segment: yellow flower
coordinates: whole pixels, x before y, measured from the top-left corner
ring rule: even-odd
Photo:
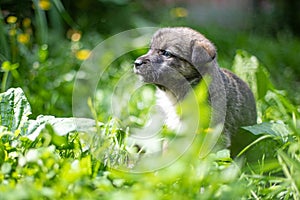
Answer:
[[[7,19],[7,23],[12,24],[16,23],[17,19],[17,17],[13,16],[9,16]]]
[[[1,69],[6,72],[9,71],[10,71],[10,69],[11,63],[8,61],[4,61],[1,66]]]
[[[49,10],[51,7],[51,2],[48,0],[40,0],[39,3],[39,7],[43,10]]]
[[[4,61],[1,66],[1,69],[5,72],[13,71],[14,70],[18,68],[19,67],[19,63],[16,63],[12,64],[12,63],[8,61]]]
[[[182,7],[178,7],[171,9],[171,11],[170,11],[172,16],[175,17],[181,18],[186,17],[187,17],[188,13],[187,9]]]
[[[72,33],[71,40],[74,42],[76,42],[80,40],[81,36],[81,34],[77,32],[73,34]]]
[[[30,39],[30,35],[25,33],[23,34],[19,34],[17,38],[18,42],[25,44],[27,44],[28,43]]]
[[[84,50],[80,50],[76,52],[76,58],[79,60],[84,60],[88,59],[91,53],[91,51],[86,49],[82,49]]]
[[[26,18],[24,19],[23,19],[22,23],[25,28],[26,28],[30,27],[31,23],[31,22],[30,18]]]
[[[67,32],[67,37],[73,41],[73,42],[77,42],[81,39],[81,35],[82,36],[80,31],[72,29],[69,29]]]

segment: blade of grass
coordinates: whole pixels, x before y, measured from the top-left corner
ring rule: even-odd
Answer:
[[[48,32],[47,19],[46,21],[45,11],[42,10],[39,6],[39,1],[37,0],[33,0],[35,11],[35,15],[37,30],[39,43],[40,45],[47,44]]]
[[[94,105],[92,100],[90,96],[88,99],[87,105],[88,104],[89,107],[91,112],[92,112],[93,118],[95,119],[96,129],[98,133],[101,131],[97,118],[97,116],[98,116],[94,106],[92,105]]]
[[[68,13],[65,9],[61,1],[59,0],[52,0],[53,3],[60,14],[67,24],[73,28],[74,29],[78,29],[78,25],[76,24]]]
[[[254,145],[265,139],[270,138],[275,136],[269,135],[265,135],[261,137],[260,137],[256,140],[254,141],[243,149],[237,156],[237,158],[241,156],[243,154]]]
[[[295,161],[291,158],[285,153],[283,151],[279,150],[278,153],[278,160],[280,164],[282,167],[282,169],[287,178],[290,182],[293,190],[294,192],[292,193],[295,200],[296,199],[300,196],[300,192],[299,191],[295,179],[294,181],[295,176],[292,175],[293,171],[291,170],[299,170],[300,168],[300,164]],[[291,167],[288,167],[289,166]]]
[[[6,35],[5,37],[4,24],[4,19],[2,14],[0,11],[0,48],[2,52],[3,50],[3,55],[1,52],[0,55],[0,61],[4,61],[4,59],[8,60],[10,56],[9,46],[7,42]],[[1,8],[0,6],[0,10],[1,12]]]
[[[51,9],[47,12],[49,13],[48,18],[49,16],[49,21],[50,27],[55,27],[55,32],[52,32],[50,33],[53,34],[55,33],[55,37],[64,37],[64,23],[62,18],[60,14],[57,9]]]
[[[259,200],[259,198],[255,193],[255,192],[251,190],[251,193],[254,199]]]

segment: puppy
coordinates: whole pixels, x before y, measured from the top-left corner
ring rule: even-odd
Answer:
[[[135,60],[134,65],[134,72],[140,76],[144,82],[155,84],[158,88],[157,95],[159,98],[159,103],[167,115],[166,123],[170,128],[174,128],[179,122],[175,107],[178,102],[182,101],[193,87],[197,86],[204,76],[210,77],[210,81],[208,90],[209,94],[209,102],[213,110],[212,119],[214,125],[223,123],[224,146],[229,148],[233,136],[237,134],[239,127],[249,125],[255,124],[257,116],[255,100],[253,94],[245,82],[229,71],[218,67],[216,49],[210,41],[197,31],[184,27],[177,27],[173,28],[163,28],[158,30],[154,35],[151,41],[150,48],[148,52]]]

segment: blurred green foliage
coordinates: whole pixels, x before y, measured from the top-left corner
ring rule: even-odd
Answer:
[[[95,46],[108,37],[112,35],[129,29],[150,26],[190,26],[203,33],[217,45],[218,49],[220,66],[227,68],[231,68],[232,59],[237,49],[244,49],[257,56],[265,65],[271,74],[270,78],[275,82],[278,87],[287,90],[294,102],[300,103],[300,92],[294,87],[289,86],[296,85],[299,81],[298,53],[300,49],[300,41],[289,32],[279,31],[271,37],[264,32],[257,31],[258,25],[255,30],[247,28],[234,30],[221,28],[210,24],[200,26],[194,21],[189,19],[189,12],[184,6],[185,4],[172,2],[168,3],[161,1],[154,2],[140,1],[111,1],[101,0],[97,1],[87,0],[74,1],[44,0],[27,0],[20,3],[13,0],[5,0],[0,3],[1,12],[0,17],[0,61],[2,68],[2,91],[10,87],[22,87],[33,106],[34,116],[40,113],[47,114],[54,114],[58,116],[71,116],[71,105],[72,87],[75,75],[82,62],[88,56],[88,50],[92,50]],[[130,54],[126,60],[131,62],[142,52]],[[121,61],[114,63],[114,67],[119,68]],[[7,62],[11,63],[12,68],[6,70]]]
[[[300,43],[296,25],[288,24],[283,28],[278,26],[285,18],[286,8],[278,14],[278,21],[272,21],[272,15],[256,20],[248,27],[241,29],[232,29],[211,24],[201,25],[189,19],[189,11],[184,4],[166,1],[94,0],[65,1],[56,0],[2,0],[0,4],[0,39],[1,91],[4,92],[13,87],[21,87],[29,100],[23,94],[19,105],[10,94],[1,93],[0,160],[0,199],[96,199],[139,199],[143,198],[154,199],[233,199],[237,198],[252,199],[297,199],[299,195],[300,151],[299,114],[300,90],[296,87],[299,82],[299,59]],[[72,98],[73,86],[76,74],[82,63],[90,57],[91,50],[102,41],[113,35],[125,30],[148,26],[189,26],[205,34],[218,48],[218,58],[221,66],[232,69],[249,83],[256,95],[260,125],[243,128],[259,138],[242,150],[236,160],[231,159],[228,150],[212,153],[200,159],[198,146],[194,144],[187,153],[171,165],[161,170],[144,174],[127,173],[116,170],[113,165],[133,164],[141,155],[137,154],[134,147],[127,145],[126,140],[130,131],[127,127],[142,127],[148,119],[148,115],[154,102],[154,87],[144,86],[131,97],[127,111],[119,117],[123,120],[112,119],[109,110],[110,102],[109,95],[122,74],[128,70],[135,58],[144,53],[148,49],[141,49],[129,52],[113,62],[101,79],[94,101],[89,103],[97,119],[105,122],[96,130],[103,138],[89,138],[77,132],[72,132],[62,136],[57,134],[51,125],[47,125],[35,139],[29,139],[26,134],[26,124],[29,117],[36,120],[37,115],[72,116]],[[256,156],[254,163],[242,158],[248,154]],[[86,138],[95,142],[88,149],[84,141]],[[275,7],[286,7],[287,3],[279,0]],[[106,52],[107,59],[102,61],[104,63],[108,60],[111,52]],[[201,142],[201,137],[197,136],[196,141]],[[28,112],[30,102],[32,114]],[[111,155],[111,160],[107,159],[107,154]],[[149,164],[146,160],[141,166]],[[203,110],[208,108],[202,105]]]
[[[300,169],[299,120],[300,114],[292,103],[270,84],[257,103],[258,110],[264,114],[270,109],[280,115],[266,115],[260,116],[264,123],[243,128],[258,136],[257,140],[243,149],[235,160],[231,159],[229,150],[225,149],[207,154],[202,152],[210,151],[204,142],[205,136],[202,131],[206,128],[208,122],[202,122],[190,146],[170,164],[155,170],[144,173],[137,173],[169,158],[173,153],[177,153],[187,141],[183,138],[190,140],[189,129],[184,129],[188,135],[181,137],[175,137],[168,149],[162,156],[144,155],[128,143],[128,134],[131,129],[125,128],[114,118],[96,126],[96,132],[88,129],[79,132],[72,130],[66,121],[60,124],[60,129],[54,129],[55,125],[46,124],[35,137],[32,137],[27,124],[33,123],[38,126],[43,125],[28,119],[30,107],[21,89],[10,89],[0,95],[1,102],[0,162],[1,199],[38,199],[42,198],[51,199],[76,199],[80,198],[89,199],[139,199],[143,198],[152,199],[228,199],[242,198],[251,199],[255,198],[266,199],[298,199],[300,185],[298,178]],[[236,57],[235,71],[239,72],[242,63],[251,63],[256,58],[241,50]],[[247,81],[260,78],[262,73],[266,73],[264,67],[258,63],[253,78],[253,71],[249,71],[245,75]],[[199,87],[200,92],[196,92],[196,97],[200,111],[206,110],[204,87]],[[257,156],[255,160],[249,161],[242,157],[248,153]],[[258,81],[250,83],[258,87],[264,82]],[[188,100],[182,103],[183,107],[191,104]],[[196,108],[186,107],[189,114]],[[66,135],[60,134],[67,129],[71,130]],[[50,123],[52,119],[49,115],[49,119],[45,118]],[[268,101],[271,96],[274,100]],[[269,156],[267,151],[272,151]]]

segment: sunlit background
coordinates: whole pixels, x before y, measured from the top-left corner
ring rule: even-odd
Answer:
[[[177,0],[143,1],[119,0],[80,0],[76,1],[66,0],[62,1],[56,0],[26,0],[22,1],[12,0],[2,0],[0,4],[1,11],[0,26],[0,62],[3,70],[10,73],[1,73],[2,79],[2,91],[10,87],[21,86],[29,97],[30,102],[34,105],[34,115],[41,113],[55,114],[61,116],[71,116],[71,97],[74,78],[81,63],[88,58],[92,49],[103,40],[117,33],[131,29],[143,27],[189,26],[203,33],[214,42],[218,49],[219,62],[222,67],[231,68],[232,62],[237,49],[243,49],[258,57],[271,73],[271,78],[278,87],[288,91],[292,100],[299,104],[300,100],[299,89],[295,86],[299,84],[300,71],[299,64],[300,40],[299,42],[300,26],[299,2],[295,0],[288,1],[274,0],[221,0],[201,1],[191,0],[187,1]],[[137,52],[127,56],[127,62],[131,62],[143,52]],[[120,66],[120,60],[116,67]]]

